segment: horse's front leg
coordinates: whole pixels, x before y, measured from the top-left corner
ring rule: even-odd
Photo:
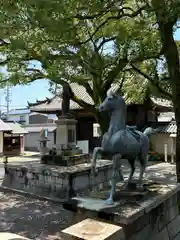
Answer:
[[[121,159],[121,155],[119,154],[117,154],[113,156],[113,173],[112,178],[111,189],[109,197],[105,202],[105,204],[109,205],[113,205],[114,203],[113,197],[116,191],[116,184],[118,180],[119,174],[119,169],[118,164],[119,166],[118,161],[122,160]]]
[[[92,167],[91,172],[93,180],[95,178],[96,168],[96,161],[98,157],[103,151],[104,150],[100,147],[95,147],[93,151],[92,160]]]

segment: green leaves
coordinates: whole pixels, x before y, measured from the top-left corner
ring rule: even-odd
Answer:
[[[46,0],[20,0],[13,2],[9,0],[3,0],[0,9],[0,15],[2,20],[0,24],[2,31],[1,35],[2,39],[8,39],[8,44],[0,44],[0,48],[1,54],[6,57],[1,64],[6,66],[9,73],[8,81],[12,84],[25,84],[37,79],[47,78],[57,85],[62,81],[74,82],[84,86],[88,93],[97,105],[104,99],[106,92],[114,83],[118,84],[123,92],[135,101],[142,102],[144,97],[144,93],[147,87],[146,80],[157,86],[151,89],[155,92],[161,89],[156,85],[159,80],[158,86],[163,84],[162,90],[170,92],[168,83],[163,75],[157,75],[156,66],[152,63],[152,59],[157,59],[161,53],[161,42],[159,32],[156,26],[156,18],[152,6],[148,5],[146,1],[133,1],[127,0],[120,3],[117,1],[86,1],[72,0],[64,1],[54,0],[50,1]],[[130,86],[135,86],[136,91]],[[135,65],[136,69],[131,66]]]

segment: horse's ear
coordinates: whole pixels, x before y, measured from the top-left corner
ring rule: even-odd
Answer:
[[[109,97],[113,96],[113,93],[111,89],[110,88],[107,92],[107,97]]]

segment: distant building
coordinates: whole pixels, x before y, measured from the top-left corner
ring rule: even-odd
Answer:
[[[7,121],[14,121],[19,123],[20,124],[24,124],[22,125],[29,124],[29,114],[32,112],[27,108],[20,108],[22,109],[18,109],[10,110],[7,116]]]
[[[33,113],[27,108],[20,108],[22,109],[18,109],[10,110],[10,111],[6,117],[7,118],[2,118],[8,121],[13,121],[18,123],[22,125],[36,124],[45,123],[50,123],[54,122],[55,119],[57,119],[56,115],[50,114],[37,113]]]
[[[3,122],[1,119],[0,122],[0,155],[9,156],[16,156],[24,153],[24,135],[28,133],[28,132],[17,123],[13,122]]]

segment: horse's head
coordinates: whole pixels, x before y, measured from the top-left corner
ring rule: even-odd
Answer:
[[[123,110],[125,106],[125,102],[123,98],[116,93],[114,93],[110,91],[108,91],[107,94],[107,96],[103,102],[98,108],[99,112],[103,112],[105,111],[109,112],[117,110],[121,110],[123,107]]]

